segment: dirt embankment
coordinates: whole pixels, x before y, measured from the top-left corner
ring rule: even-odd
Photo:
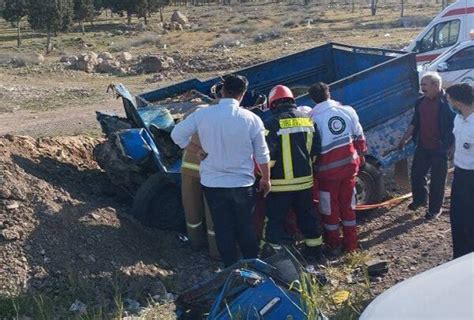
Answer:
[[[45,308],[54,308],[53,314],[67,317],[72,315],[68,308],[77,300],[85,304],[88,312],[116,312],[120,304],[117,300],[124,301],[125,308],[136,309],[147,304],[147,299],[162,301],[171,298],[168,292],[178,292],[197,282],[199,276],[209,274],[210,263],[204,253],[192,251],[188,246],[178,240],[177,234],[144,228],[127,215],[128,203],[114,197],[105,173],[100,170],[92,157],[92,151],[98,140],[87,137],[63,137],[38,139],[8,135],[0,138],[0,315],[12,315],[7,296],[44,297]],[[19,312],[30,313],[26,307]],[[21,298],[18,303],[22,307]]]

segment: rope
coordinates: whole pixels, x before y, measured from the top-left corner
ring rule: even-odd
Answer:
[[[355,210],[359,211],[370,210],[380,208],[385,208],[393,206],[407,199],[412,197],[412,193],[411,192],[379,203],[373,204],[366,204],[356,205],[356,206]],[[450,174],[454,172],[454,168],[450,168],[447,173]],[[316,203],[320,202],[318,200],[314,200],[315,204]]]

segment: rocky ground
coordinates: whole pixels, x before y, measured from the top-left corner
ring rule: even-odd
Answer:
[[[53,313],[61,317],[73,316],[67,310],[77,299],[95,313],[101,311],[114,312],[118,297],[125,302],[125,308],[135,312],[151,299],[163,303],[173,299],[173,293],[179,292],[210,274],[216,264],[209,261],[205,253],[192,250],[178,238],[177,234],[144,228],[128,216],[128,203],[111,195],[109,182],[105,174],[100,170],[92,157],[92,151],[98,140],[86,137],[67,137],[35,139],[27,137],[6,135],[0,141],[0,315],[7,316],[11,310],[2,299],[7,295],[25,297],[39,295],[45,296],[45,308],[56,308]],[[19,297],[18,303],[24,303]]]
[[[114,103],[111,95],[106,94],[106,88],[112,82],[125,84],[133,94],[162,87],[174,82],[195,77],[204,78],[305,49],[331,41],[386,48],[403,48],[439,10],[438,6],[422,3],[406,4],[404,19],[399,17],[398,3],[385,2],[380,5],[376,16],[371,16],[369,8],[364,4],[357,2],[353,13],[351,6],[334,3],[302,6],[297,3],[257,3],[238,6],[199,6],[165,7],[164,22],[160,22],[159,15],[154,15],[147,26],[133,18],[131,27],[125,24],[126,18],[99,16],[93,27],[86,25],[86,34],[82,34],[78,27],[53,39],[54,49],[48,56],[44,54],[45,37],[24,29],[23,47],[17,49],[15,40],[16,30],[0,19],[0,96],[2,100],[0,107],[0,134],[13,133],[37,136],[87,133],[99,134],[93,112],[98,109],[120,110],[120,103]],[[173,12],[177,9],[186,16],[187,21],[172,21]],[[180,24],[183,28],[170,28],[171,23]]]
[[[106,110],[122,113],[121,103],[105,90],[111,82],[122,82],[135,94],[196,76],[203,78],[331,41],[362,45],[402,48],[439,9],[433,6],[410,5],[406,10],[407,18],[400,19],[396,4],[381,6],[377,16],[371,17],[369,9],[361,5],[352,13],[349,6],[332,5],[305,7],[293,4],[249,4],[241,7],[220,7],[214,6],[167,8],[163,25],[154,17],[148,27],[134,21],[134,26],[126,26],[120,18],[103,17],[83,35],[76,31],[54,39],[56,50],[46,56],[42,54],[43,38],[35,34],[25,37],[23,49],[14,48],[14,30],[0,20],[0,99],[0,217],[0,318],[27,315],[34,319],[56,315],[60,318],[70,318],[85,313],[90,318],[117,318],[121,315],[143,313],[142,307],[156,303],[155,312],[143,317],[173,319],[173,298],[179,293],[211,275],[220,265],[209,260],[205,252],[193,250],[174,233],[144,228],[128,215],[131,206],[128,201],[115,195],[105,174],[93,159],[92,151],[101,138],[94,110]],[[358,213],[360,241],[367,257],[388,260],[389,272],[371,279],[371,297],[407,278],[449,260],[452,253],[448,214],[433,222],[424,222],[423,212],[411,213],[407,209],[408,200],[389,209],[381,209]],[[172,9],[183,11],[189,21],[171,23]],[[389,172],[387,176],[389,197],[407,192],[394,186]],[[355,279],[348,275],[343,281],[349,288]]]

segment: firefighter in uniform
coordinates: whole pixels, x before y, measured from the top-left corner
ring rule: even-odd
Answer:
[[[322,240],[320,223],[313,202],[313,177],[311,156],[315,131],[313,122],[305,113],[297,110],[293,94],[290,89],[282,85],[278,85],[272,89],[269,95],[269,104],[272,114],[264,123],[266,130],[266,139],[270,152],[271,179],[272,189],[266,199],[266,216],[267,220],[264,232],[264,242],[276,249],[282,244],[285,237],[285,223],[289,212],[292,207],[296,214],[297,224],[299,229],[305,238],[305,246],[302,253],[304,257],[311,261],[318,261],[321,257]]]
[[[181,183],[182,201],[185,213],[187,233],[193,248],[201,248],[208,245],[210,256],[215,259],[219,258],[219,253],[217,248],[212,218],[208,206],[201,188],[199,169],[200,164],[199,155],[184,151],[182,160],[181,173]],[[222,88],[222,83],[218,83],[210,90],[216,99],[220,98],[220,91]],[[201,105],[192,109],[186,113],[185,118],[190,114],[208,105]],[[201,145],[198,135],[196,133],[192,138],[192,142],[199,146]]]
[[[365,163],[364,154],[367,150],[364,134],[355,110],[349,106],[343,106],[338,102],[330,99],[329,87],[325,83],[318,82],[309,89],[309,95],[316,104],[310,114],[316,125],[319,144],[316,151],[318,155],[315,165],[315,175],[318,182],[319,196],[319,208],[324,226],[324,239],[327,246],[329,255],[335,255],[340,254],[342,247],[347,253],[358,248],[357,239],[355,208],[355,195],[356,176],[359,169]],[[340,224],[342,224],[343,234],[343,241],[340,236]]]

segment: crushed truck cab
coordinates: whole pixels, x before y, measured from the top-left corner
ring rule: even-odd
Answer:
[[[243,107],[253,106],[261,95],[268,95],[272,87],[278,84],[287,85],[297,96],[296,101],[299,106],[314,106],[306,90],[315,82],[321,81],[330,84],[332,97],[346,105],[352,105],[357,112],[366,135],[369,151],[366,157],[367,163],[359,175],[357,187],[359,203],[366,204],[380,201],[384,194],[382,169],[412,154],[415,147],[409,146],[400,151],[394,149],[410,122],[414,104],[419,94],[418,76],[414,54],[401,51],[351,46],[335,43],[323,45],[233,72],[245,76],[250,80],[248,90],[242,102]],[[115,86],[115,91],[123,98],[126,120],[98,112],[98,119],[108,139],[106,151],[115,150],[120,153],[116,158],[124,158],[133,170],[126,172],[126,166],[120,166],[120,172],[109,173],[119,182],[126,178],[136,184],[132,187],[123,186],[135,198],[134,213],[141,221],[148,222],[155,226],[168,228],[171,221],[180,215],[179,171],[181,164],[180,150],[170,141],[169,134],[174,125],[174,120],[179,121],[183,114],[198,104],[211,103],[211,87],[222,80],[219,76],[206,80],[192,79],[159,89],[133,96],[121,85]],[[99,164],[107,171],[117,169],[109,164],[110,153],[103,157],[103,152],[97,152]],[[121,130],[114,130],[110,122],[118,124]],[[269,111],[260,111],[259,115],[264,118]],[[140,178],[128,177],[133,173]],[[175,203],[170,207],[169,202]]]

